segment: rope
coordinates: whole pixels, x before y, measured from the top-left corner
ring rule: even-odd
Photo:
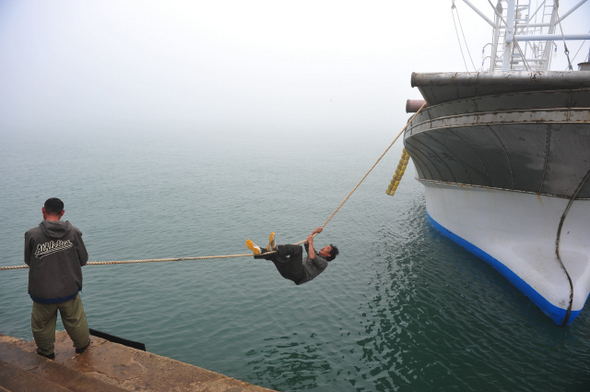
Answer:
[[[576,200],[577,196],[582,189],[585,184],[590,178],[590,170],[588,170],[585,176],[582,180],[578,187],[569,201],[567,206],[562,215],[558,228],[556,240],[556,255],[559,262],[568,279],[570,286],[570,300],[568,308],[562,326],[564,327],[566,326],[570,316],[573,304],[574,291],[574,287],[572,279],[560,256],[560,248],[561,234],[563,227],[564,222],[574,201]]]
[[[226,255],[210,256],[188,257],[153,259],[134,260],[112,261],[92,261],[87,263],[86,265],[103,265],[126,264],[130,264],[156,262],[185,261],[190,260],[218,259],[227,258],[248,257],[252,257],[251,253],[247,254]],[[411,122],[420,112],[425,107],[426,101],[406,124],[393,141],[353,189],[340,204],[332,214],[321,227],[323,229],[336,214],[344,204],[391,148],[406,129]],[[0,266],[0,270],[26,269],[29,265],[20,265],[18,266]],[[306,241],[304,240],[294,244],[297,245],[301,244]]]
[[[377,160],[369,170],[352,190],[340,204],[332,214],[321,227],[324,228],[335,215],[343,205],[360,185],[386,154],[406,129],[408,126],[427,104],[425,101],[422,105],[411,118],[392,142]],[[306,241],[304,240],[295,244],[300,244]]]
[[[90,261],[85,265],[103,265],[126,264],[135,264],[139,263],[160,262],[181,261],[192,260],[215,259],[228,258],[247,257],[251,257],[253,254],[238,254],[234,255],[224,255],[210,256],[188,257],[173,258],[151,259],[133,260],[111,261]],[[26,264],[25,265],[11,266],[0,266],[0,270],[4,270],[23,269],[30,268]]]

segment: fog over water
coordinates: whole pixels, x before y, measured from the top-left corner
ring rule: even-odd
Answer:
[[[279,243],[298,242],[326,221],[406,123],[405,100],[421,96],[410,84],[411,72],[466,71],[450,11],[453,1],[133,1],[5,0],[0,2],[0,222],[0,266],[23,264],[23,233],[42,219],[41,207],[46,198],[56,196],[65,200],[65,218],[81,229],[92,261],[100,261],[244,254],[247,237],[264,246],[271,231],[276,231]],[[584,311],[569,328],[559,328],[492,267],[440,234],[428,223],[423,189],[411,164],[394,197],[384,194],[403,150],[400,140],[325,228],[315,244],[335,243],[342,253],[321,276],[299,287],[281,278],[272,264],[246,257],[215,260],[84,267],[83,301],[91,328],[145,343],[149,351],[259,385],[283,391],[586,391],[590,382],[590,312]],[[32,340],[26,269],[0,271],[0,333]],[[455,1],[474,64],[481,64],[481,49],[490,35],[490,28],[460,0]],[[588,2],[572,17],[576,33],[587,33],[590,7]],[[588,43],[567,45],[574,65],[588,54]],[[557,46],[556,69],[566,69],[562,46]],[[472,0],[475,4],[491,14],[486,0]],[[578,1],[560,1],[566,11]]]
[[[407,118],[404,108],[406,98],[420,98],[419,92],[410,86],[411,72],[465,71],[462,53],[472,56],[465,61],[479,68],[482,60],[481,50],[491,35],[489,26],[461,1],[457,1],[457,29],[464,32],[470,49],[460,49],[453,21],[452,1],[397,2],[385,1],[354,2],[350,1],[166,1],[9,1],[0,2],[0,57],[2,61],[0,105],[0,132],[126,132],[131,129],[183,132],[289,136],[326,134],[336,136],[387,135],[403,126]],[[590,19],[590,4],[584,4],[577,14],[568,17],[567,33],[588,33],[582,21]],[[568,43],[574,66],[588,55],[588,42],[580,52],[580,42]],[[558,44],[555,63],[559,69],[566,69],[562,43]],[[491,18],[491,9],[485,0],[473,2]],[[568,10],[578,1],[561,1],[561,10]]]

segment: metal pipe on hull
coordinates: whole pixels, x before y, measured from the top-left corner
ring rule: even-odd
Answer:
[[[412,73],[411,80],[411,86],[419,89],[430,107],[440,103],[472,97],[517,92],[590,88],[590,71],[563,72],[509,72],[489,73],[485,72],[473,73]]]

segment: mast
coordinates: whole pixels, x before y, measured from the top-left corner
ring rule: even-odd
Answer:
[[[514,45],[514,12],[515,0],[508,0],[507,7],[506,12],[507,10],[506,26],[504,27],[505,31],[505,44],[503,60],[502,65],[502,70],[507,71],[511,69],[511,64],[514,60],[514,51],[513,53]]]
[[[563,20],[588,0],[582,0],[568,12],[559,15],[559,0],[498,0],[497,5],[493,7],[494,17],[493,22],[488,18],[468,0],[462,0],[493,28],[489,72],[505,71],[546,71],[550,69],[552,54],[552,50],[554,43],[571,40],[590,40],[590,34],[575,34],[555,33]]]

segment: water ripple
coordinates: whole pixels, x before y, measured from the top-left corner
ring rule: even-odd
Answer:
[[[590,383],[590,315],[583,312],[569,328],[558,328],[496,271],[434,230],[427,221],[422,186],[413,180],[410,166],[393,199],[383,194],[400,155],[385,159],[332,219],[316,243],[336,243],[342,254],[316,279],[299,287],[281,278],[272,263],[251,258],[130,265],[84,267],[83,301],[91,327],[144,343],[150,351],[280,391],[583,391]],[[81,229],[93,260],[114,260],[244,253],[247,237],[264,244],[270,232],[276,230],[279,242],[297,242],[306,238],[312,228],[322,225],[382,150],[371,147],[371,138],[331,141],[329,151],[297,141],[280,142],[260,155],[258,141],[242,138],[223,140],[202,138],[198,134],[167,137],[157,134],[134,139],[122,136],[115,145],[97,136],[88,140],[75,136],[62,141],[66,165],[45,152],[53,149],[32,140],[8,141],[2,147],[1,226],[2,263],[10,265],[22,262],[22,233],[39,221],[40,194],[62,194],[65,186],[43,176],[38,166],[69,179],[66,206],[68,217]],[[30,300],[26,293],[26,273],[13,271],[0,274],[0,332],[30,340]],[[322,192],[316,184],[332,184]]]

